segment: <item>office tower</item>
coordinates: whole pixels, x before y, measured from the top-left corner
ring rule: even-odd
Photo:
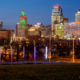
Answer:
[[[18,38],[18,29],[19,23],[17,23],[16,26],[16,35]]]
[[[55,26],[55,35],[58,35],[59,37],[59,39],[63,39],[64,37],[64,24],[62,23],[58,23],[60,24],[54,24]]]
[[[64,34],[66,38],[70,38],[72,36],[75,38],[80,38],[80,22],[73,22],[69,23],[65,23],[64,26]]]
[[[55,31],[54,22],[61,23],[63,23],[63,17],[62,10],[61,6],[57,4],[58,5],[55,5],[52,11],[51,22],[51,27],[52,35],[56,34],[55,33]]]
[[[0,30],[4,29],[3,28],[3,21],[0,21]]]
[[[0,31],[0,40],[5,40],[10,41],[11,37],[11,30],[3,29],[1,30]]]
[[[68,23],[68,18],[63,18],[63,23],[65,23],[63,24]]]
[[[28,31],[28,36],[36,36],[36,35],[40,36],[40,31],[39,27],[35,27],[33,26],[29,28]]]
[[[40,31],[41,33],[40,32],[41,37],[45,37],[47,34],[46,27],[41,27]]]
[[[12,42],[14,38],[14,30],[10,28],[5,30],[10,30],[11,32],[11,37],[10,41]]]
[[[78,22],[80,22],[80,8],[77,12],[76,10],[75,19],[75,21]]]
[[[24,11],[23,9],[19,19],[19,22],[16,26],[16,31],[17,37],[25,37],[29,34],[28,33],[27,20],[27,18]]]

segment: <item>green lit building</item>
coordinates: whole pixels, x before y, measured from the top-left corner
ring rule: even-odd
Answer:
[[[55,24],[54,26],[55,23],[53,22],[58,21],[58,23],[63,23],[63,17],[62,10],[61,6],[57,4],[58,5],[54,5],[54,8],[52,10],[51,23],[51,27],[52,35],[55,35]]]
[[[17,23],[16,28],[16,36],[19,37],[27,37],[28,33],[27,20],[27,18],[23,9],[22,12],[19,18],[19,23]]]
[[[58,35],[59,37],[59,39],[63,39],[64,37],[64,24],[62,23],[58,23],[60,24],[54,24],[55,26],[55,35]]]

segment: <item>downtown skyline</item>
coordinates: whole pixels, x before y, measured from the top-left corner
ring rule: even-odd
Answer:
[[[44,26],[51,25],[51,20],[52,10],[54,5],[59,4],[61,6],[63,14],[63,17],[65,17],[69,19],[69,22],[74,22],[75,20],[75,14],[76,12],[80,7],[79,3],[80,1],[78,0],[77,1],[75,0],[72,2],[72,0],[63,1],[59,0],[56,1],[50,0],[51,1],[47,0],[33,0],[35,1],[31,0],[26,0],[28,1],[22,0],[24,1],[20,0],[19,1],[17,0],[12,1],[8,0],[7,1],[5,0],[0,0],[1,1],[0,4],[1,6],[0,15],[1,13],[0,17],[0,21],[3,20],[3,29],[10,28],[14,29],[14,31],[16,27],[16,23],[19,22],[19,17],[21,14],[22,9],[24,9],[25,13],[26,17],[27,15],[28,24],[30,24],[34,25],[39,22],[40,24],[41,22]]]

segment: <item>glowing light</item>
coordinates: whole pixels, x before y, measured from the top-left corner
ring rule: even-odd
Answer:
[[[74,22],[76,23],[80,23],[80,22]]]
[[[58,21],[58,19],[54,20],[57,21]]]
[[[73,39],[73,64],[74,62],[74,37]]]
[[[0,66],[1,64],[1,46],[0,48]]]
[[[24,17],[25,14],[23,10],[21,15],[23,15]]]
[[[24,16],[24,19],[26,19],[26,16]]]
[[[36,46],[34,46],[34,60],[36,60]]]
[[[47,53],[48,53],[48,49],[49,48],[45,47],[45,58],[46,60],[48,58]]]
[[[63,27],[60,25],[59,28],[60,29]]]
[[[35,29],[30,29],[27,31],[35,31]]]
[[[26,26],[23,26],[23,28],[26,28]]]
[[[61,7],[61,6],[57,4],[58,5],[54,5],[54,7]]]
[[[23,63],[24,65],[25,55],[25,47],[23,47]]]

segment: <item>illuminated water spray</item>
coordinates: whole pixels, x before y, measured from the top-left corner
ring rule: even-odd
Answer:
[[[73,64],[74,62],[74,37],[73,39]]]
[[[49,58],[48,57],[48,47],[45,47],[45,59]]]
[[[24,65],[25,57],[25,47],[23,47],[23,63]]]
[[[36,46],[34,46],[34,63],[36,63]]]

